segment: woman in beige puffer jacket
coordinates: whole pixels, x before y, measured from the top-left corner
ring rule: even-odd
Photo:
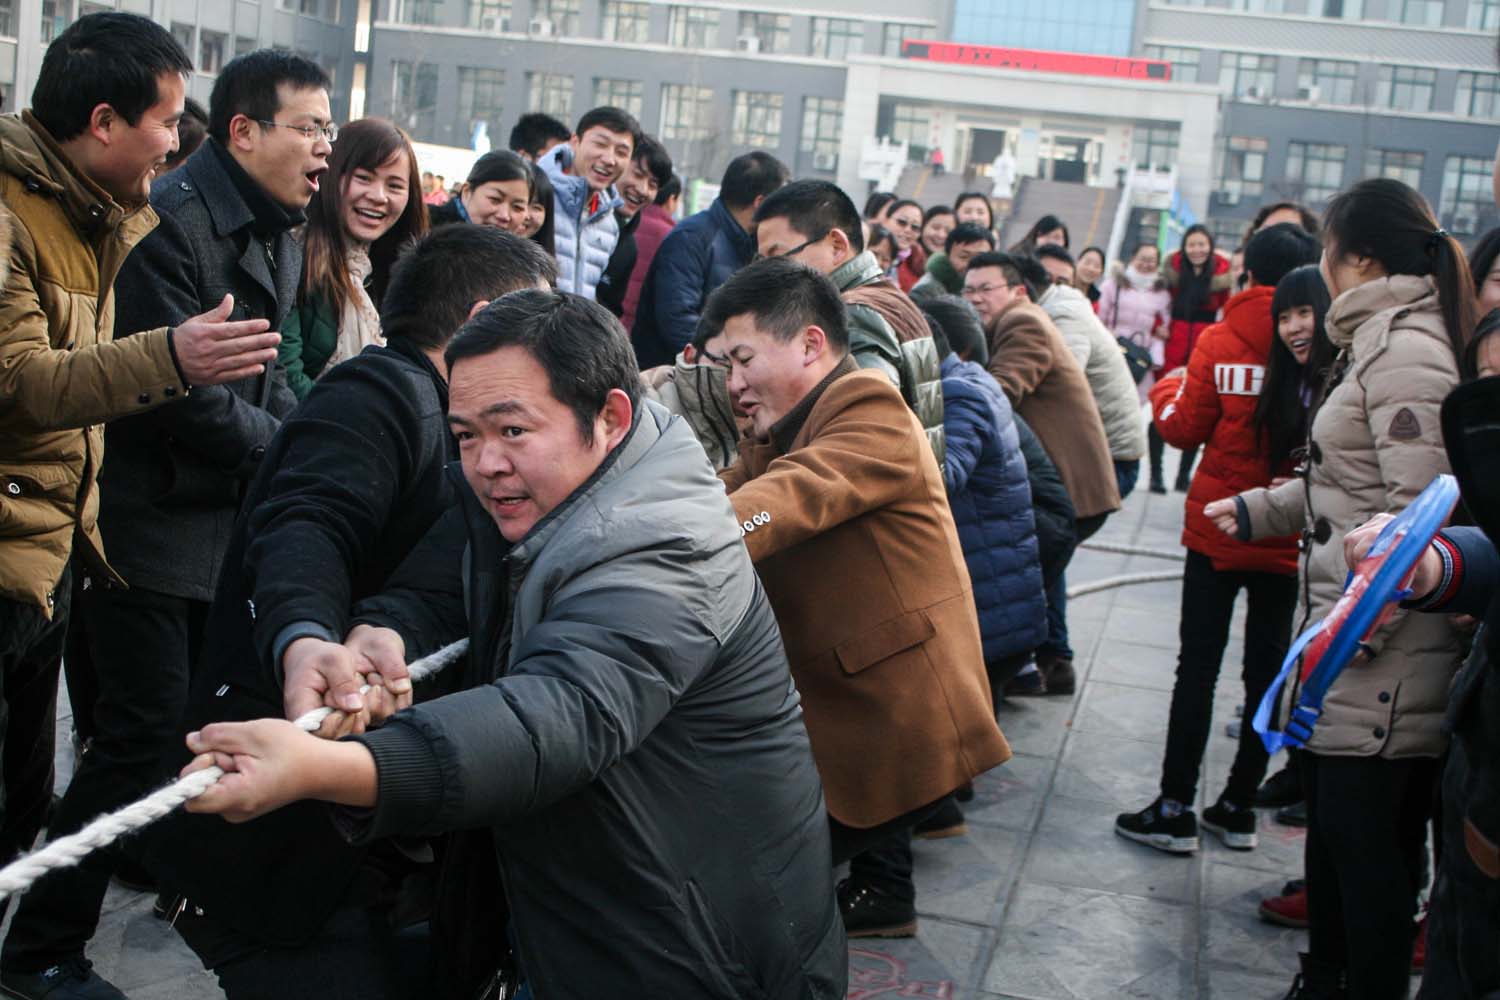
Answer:
[[[1439,423],[1440,403],[1459,381],[1458,357],[1473,325],[1470,279],[1460,246],[1440,229],[1420,195],[1397,181],[1378,179],[1359,183],[1331,203],[1325,225],[1324,278],[1334,299],[1326,320],[1328,334],[1340,353],[1311,429],[1303,475],[1277,488],[1254,490],[1204,509],[1223,527],[1251,538],[1303,532],[1301,629],[1327,615],[1342,592],[1346,571],[1343,536],[1378,513],[1402,511],[1436,476],[1449,471]],[[1460,637],[1446,617],[1399,612],[1369,638],[1360,656],[1332,684],[1304,759],[1303,782],[1309,813],[1306,860],[1310,944],[1293,998],[1344,996],[1373,1000],[1405,997],[1427,822],[1444,737],[1440,729],[1450,683],[1460,661]],[[1280,706],[1283,720],[1295,694],[1289,681]]]

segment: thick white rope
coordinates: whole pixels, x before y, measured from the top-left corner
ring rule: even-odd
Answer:
[[[52,841],[36,852],[23,856],[0,870],[0,900],[25,891],[47,872],[78,864],[91,853],[151,824],[184,803],[203,794],[225,774],[220,768],[211,766],[182,778],[136,802],[97,819],[77,832]],[[462,639],[408,665],[413,684],[439,672],[462,656],[468,647],[468,639]],[[333,710],[322,706],[303,715],[293,722],[300,730],[315,732]]]
[[[1138,574],[1131,574],[1112,577],[1069,588],[1066,593],[1069,600],[1109,589],[1131,585],[1181,580],[1183,575],[1181,571],[1158,571]],[[0,879],[4,873],[0,871]]]
[[[1095,551],[1156,558],[1179,562],[1185,562],[1185,552],[1182,548],[1168,549],[1156,549],[1093,539],[1081,543],[1079,547]]]

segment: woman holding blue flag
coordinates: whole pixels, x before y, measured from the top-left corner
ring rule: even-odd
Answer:
[[[1326,616],[1345,589],[1344,536],[1376,512],[1400,512],[1449,466],[1438,417],[1443,400],[1459,381],[1459,361],[1474,323],[1471,279],[1460,247],[1436,222],[1421,195],[1393,179],[1362,181],[1334,199],[1326,213],[1323,276],[1334,300],[1327,316],[1327,332],[1339,353],[1312,428],[1302,477],[1272,490],[1259,489],[1208,505],[1204,512],[1224,530],[1246,539],[1303,531],[1299,629]],[[1450,683],[1460,661],[1460,637],[1447,618],[1399,612],[1367,637],[1354,663],[1331,684],[1303,760],[1309,817],[1305,859],[1309,908],[1309,948],[1290,1000],[1355,997],[1370,1000],[1406,997],[1426,823],[1445,738],[1441,727]],[[1282,699],[1282,718],[1298,690],[1289,683]]]

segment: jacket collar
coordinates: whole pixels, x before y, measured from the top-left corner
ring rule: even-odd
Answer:
[[[720,198],[716,198],[711,204],[708,210],[709,216],[719,230],[725,233],[744,259],[748,260],[754,256],[757,250],[757,246],[753,236],[743,228]]]
[[[842,265],[828,276],[841,293],[884,279],[877,259],[868,251],[864,251]]]
[[[1330,340],[1337,349],[1347,349],[1353,344],[1359,331],[1369,324],[1383,319],[1388,321],[1396,313],[1416,307],[1437,309],[1436,290],[1431,278],[1408,275],[1392,275],[1358,286],[1343,293],[1332,303],[1326,317],[1325,325]]]
[[[158,220],[156,215],[147,203],[130,208],[119,205],[95,182],[80,172],[45,128],[28,110],[19,116],[0,119],[0,168],[16,177],[28,188],[55,198],[75,230],[91,240],[114,230],[129,245],[136,243],[154,228]]]
[[[837,365],[784,416],[770,428],[770,437],[782,454],[788,453],[804,426],[812,410],[831,384],[837,379],[858,370],[852,354],[847,354]]]
[[[409,338],[402,336],[387,337],[385,347],[419,367],[430,379],[437,393],[446,414],[448,403],[448,383],[440,374],[426,354],[411,342]]]
[[[189,160],[186,166],[203,193],[218,235],[222,236],[247,226],[262,238],[274,236],[306,221],[302,212],[289,213],[274,202],[244,168],[216,139],[210,136]]]
[[[567,173],[573,162],[573,152],[569,143],[561,143],[542,157],[539,163],[552,182],[556,199],[564,214],[569,218],[581,221],[582,225],[587,226],[615,210],[622,202],[613,186],[604,190],[592,212],[588,211],[592,190],[585,179]]]
[[[934,279],[939,282],[944,289],[952,294],[958,294],[962,288],[963,279],[958,273],[945,252],[936,252],[928,258],[926,266],[926,273],[933,275]]]

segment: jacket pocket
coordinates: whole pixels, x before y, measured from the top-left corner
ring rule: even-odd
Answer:
[[[834,651],[842,670],[849,675],[856,674],[896,654],[926,641],[935,635],[935,630],[925,610],[918,610],[889,620],[835,647]]]
[[[0,537],[24,537],[68,528],[72,523],[72,511],[77,493],[78,473],[60,464],[40,464],[19,469],[0,469]]]

